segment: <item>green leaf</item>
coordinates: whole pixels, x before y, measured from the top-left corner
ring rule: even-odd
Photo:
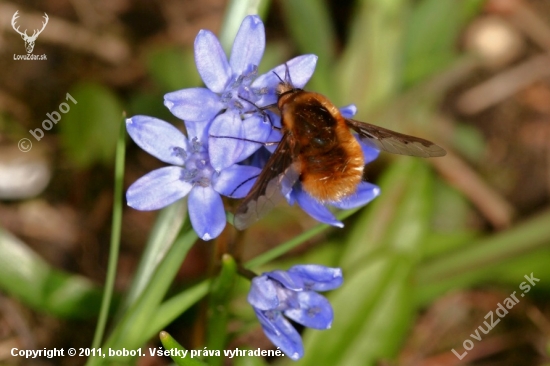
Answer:
[[[85,168],[97,163],[110,164],[114,161],[114,156],[119,126],[120,117],[123,111],[121,104],[115,94],[105,87],[99,84],[83,82],[73,87],[63,102],[69,105],[70,109],[66,114],[62,114],[61,119],[58,123],[60,130],[62,144],[68,159],[81,168]]]
[[[208,364],[200,361],[191,357],[189,352],[176,341],[168,332],[162,331],[159,335],[161,342],[166,350],[170,351],[170,356],[175,363],[179,366],[207,366]],[[185,354],[185,357],[180,356]]]
[[[96,315],[101,301],[101,290],[85,278],[56,270],[21,241],[4,230],[0,228],[0,289],[7,294],[16,298],[38,311],[46,312],[55,316],[66,318],[85,318]]]

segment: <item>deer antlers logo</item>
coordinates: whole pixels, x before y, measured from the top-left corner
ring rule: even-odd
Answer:
[[[28,54],[32,53],[37,38],[47,25],[49,19],[47,14],[45,13],[44,17],[45,21],[43,25],[41,30],[35,29],[31,37],[26,34],[27,29],[23,32],[19,31],[19,25],[16,29],[16,21],[19,16],[17,10],[13,16],[11,22],[13,28],[16,32],[20,34],[23,39],[25,43],[25,47]]]

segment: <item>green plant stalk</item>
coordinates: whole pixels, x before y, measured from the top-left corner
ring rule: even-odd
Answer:
[[[109,313],[114,288],[120,244],[122,215],[122,200],[123,182],[125,159],[125,116],[123,116],[120,127],[119,136],[116,147],[115,174],[115,182],[113,208],[113,213],[111,237],[107,275],[99,317],[92,345],[93,348],[99,348],[102,341]]]
[[[318,224],[312,228],[280,245],[257,256],[244,264],[244,268],[250,269],[258,267],[267,263],[283,255],[289,251],[327,229],[332,228],[332,226],[325,224]],[[339,212],[335,215],[338,220],[343,220],[352,215],[363,207],[353,209]]]
[[[231,301],[231,297],[233,286],[237,272],[237,265],[234,259],[229,254],[224,254],[221,263],[221,270],[218,276],[212,283],[209,299],[208,310],[207,335],[206,346],[211,350],[219,350],[224,349],[228,338],[227,326],[229,319],[229,312],[228,307]],[[210,366],[221,366],[224,361],[224,357],[211,356],[206,359]]]

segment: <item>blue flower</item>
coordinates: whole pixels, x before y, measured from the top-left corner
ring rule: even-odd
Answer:
[[[279,270],[265,273],[253,279],[250,291],[248,295],[248,301],[252,306],[261,325],[267,337],[288,356],[294,360],[300,359],[304,353],[302,341],[300,335],[286,318],[308,327],[316,329],[327,329],[331,327],[333,316],[332,307],[326,298],[315,291],[333,290],[343,283],[342,269],[325,267],[320,265],[297,265],[286,271]]]
[[[209,142],[209,152],[211,164],[216,170],[221,170],[245,159],[262,146],[261,143],[267,142],[272,132],[273,115],[267,118],[266,113],[258,111],[258,107],[262,107],[276,102],[275,90],[280,81],[272,71],[284,76],[285,66],[281,65],[262,76],[257,77],[257,70],[265,48],[265,32],[263,23],[257,15],[251,15],[244,19],[235,39],[230,56],[228,60],[216,36],[208,30],[201,30],[195,39],[194,48],[196,66],[206,88],[189,88],[165,94],[165,104],[175,116],[185,121],[187,126],[191,123],[212,121],[209,133],[212,137]],[[298,87],[304,86],[314,72],[317,56],[313,55],[303,55],[295,58],[287,62],[293,82]]]
[[[189,214],[193,228],[203,240],[209,240],[218,236],[225,227],[226,218],[222,200],[220,194],[237,198],[243,198],[251,188],[253,178],[259,174],[260,169],[255,167],[236,165],[217,171],[211,166],[208,152],[207,135],[209,123],[195,124],[187,127],[188,138],[176,128],[167,122],[151,117],[138,115],[126,120],[127,130],[132,139],[144,150],[170,166],[157,169],[140,178],[129,187],[126,194],[128,205],[139,210],[155,210],[166,206],[188,195]]]
[[[344,226],[325,205],[314,198],[302,189],[300,182],[297,182],[287,196],[287,201],[292,205],[296,203],[308,214],[316,220],[333,226],[340,227]],[[327,205],[335,207],[342,210],[353,209],[367,204],[380,194],[380,188],[377,186],[368,182],[360,182],[355,193],[340,200],[326,203]],[[365,144],[356,135],[356,138],[362,148],[364,157],[365,165],[375,160],[379,154],[379,150]],[[355,104],[340,108],[342,115],[346,118],[350,118],[354,116],[356,112]]]

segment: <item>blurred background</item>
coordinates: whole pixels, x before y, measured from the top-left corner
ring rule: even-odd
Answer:
[[[368,167],[368,178],[382,187],[382,196],[346,220],[345,229],[325,229],[266,268],[284,268],[295,263],[318,263],[343,267],[346,282],[329,296],[335,311],[334,327],[328,331],[304,331],[306,355],[297,365],[537,365],[550,364],[550,4],[548,0],[275,0],[261,2],[260,11],[266,27],[267,45],[260,74],[298,54],[313,53],[319,56],[316,72],[306,89],[323,93],[338,105],[356,104],[357,119],[432,140],[449,150],[447,157],[427,160],[383,155]],[[85,357],[27,360],[10,356],[11,348],[28,349],[90,347],[106,274],[112,213],[115,144],[123,115],[146,114],[182,125],[162,104],[165,92],[202,85],[194,64],[192,45],[199,29],[235,31],[243,18],[230,19],[227,0],[109,1],[72,0],[38,1],[0,1],[0,191],[0,365],[83,365]],[[249,259],[316,226],[314,221],[295,208],[282,206],[247,232],[242,258]],[[115,296],[118,300],[129,285],[157,212],[139,212],[125,207]],[[230,308],[229,348],[271,348],[245,301],[247,283],[236,286]],[[207,276],[213,252],[211,243],[200,242],[189,253],[170,291],[186,288]],[[205,327],[200,303],[167,328],[187,348],[201,347]],[[124,187],[162,164],[128,140]],[[512,292],[519,296],[530,273],[539,280],[487,334],[478,331],[481,341],[470,337]],[[24,42],[11,25],[16,11],[18,29],[41,29],[45,12],[49,21],[36,40],[33,55],[46,55],[46,60],[24,61],[17,56],[27,54]],[[169,365],[169,358],[145,357],[135,361],[140,365]],[[286,359],[271,359],[249,364],[292,364]],[[57,114],[56,125],[42,122]],[[154,338],[147,346],[159,346]]]

